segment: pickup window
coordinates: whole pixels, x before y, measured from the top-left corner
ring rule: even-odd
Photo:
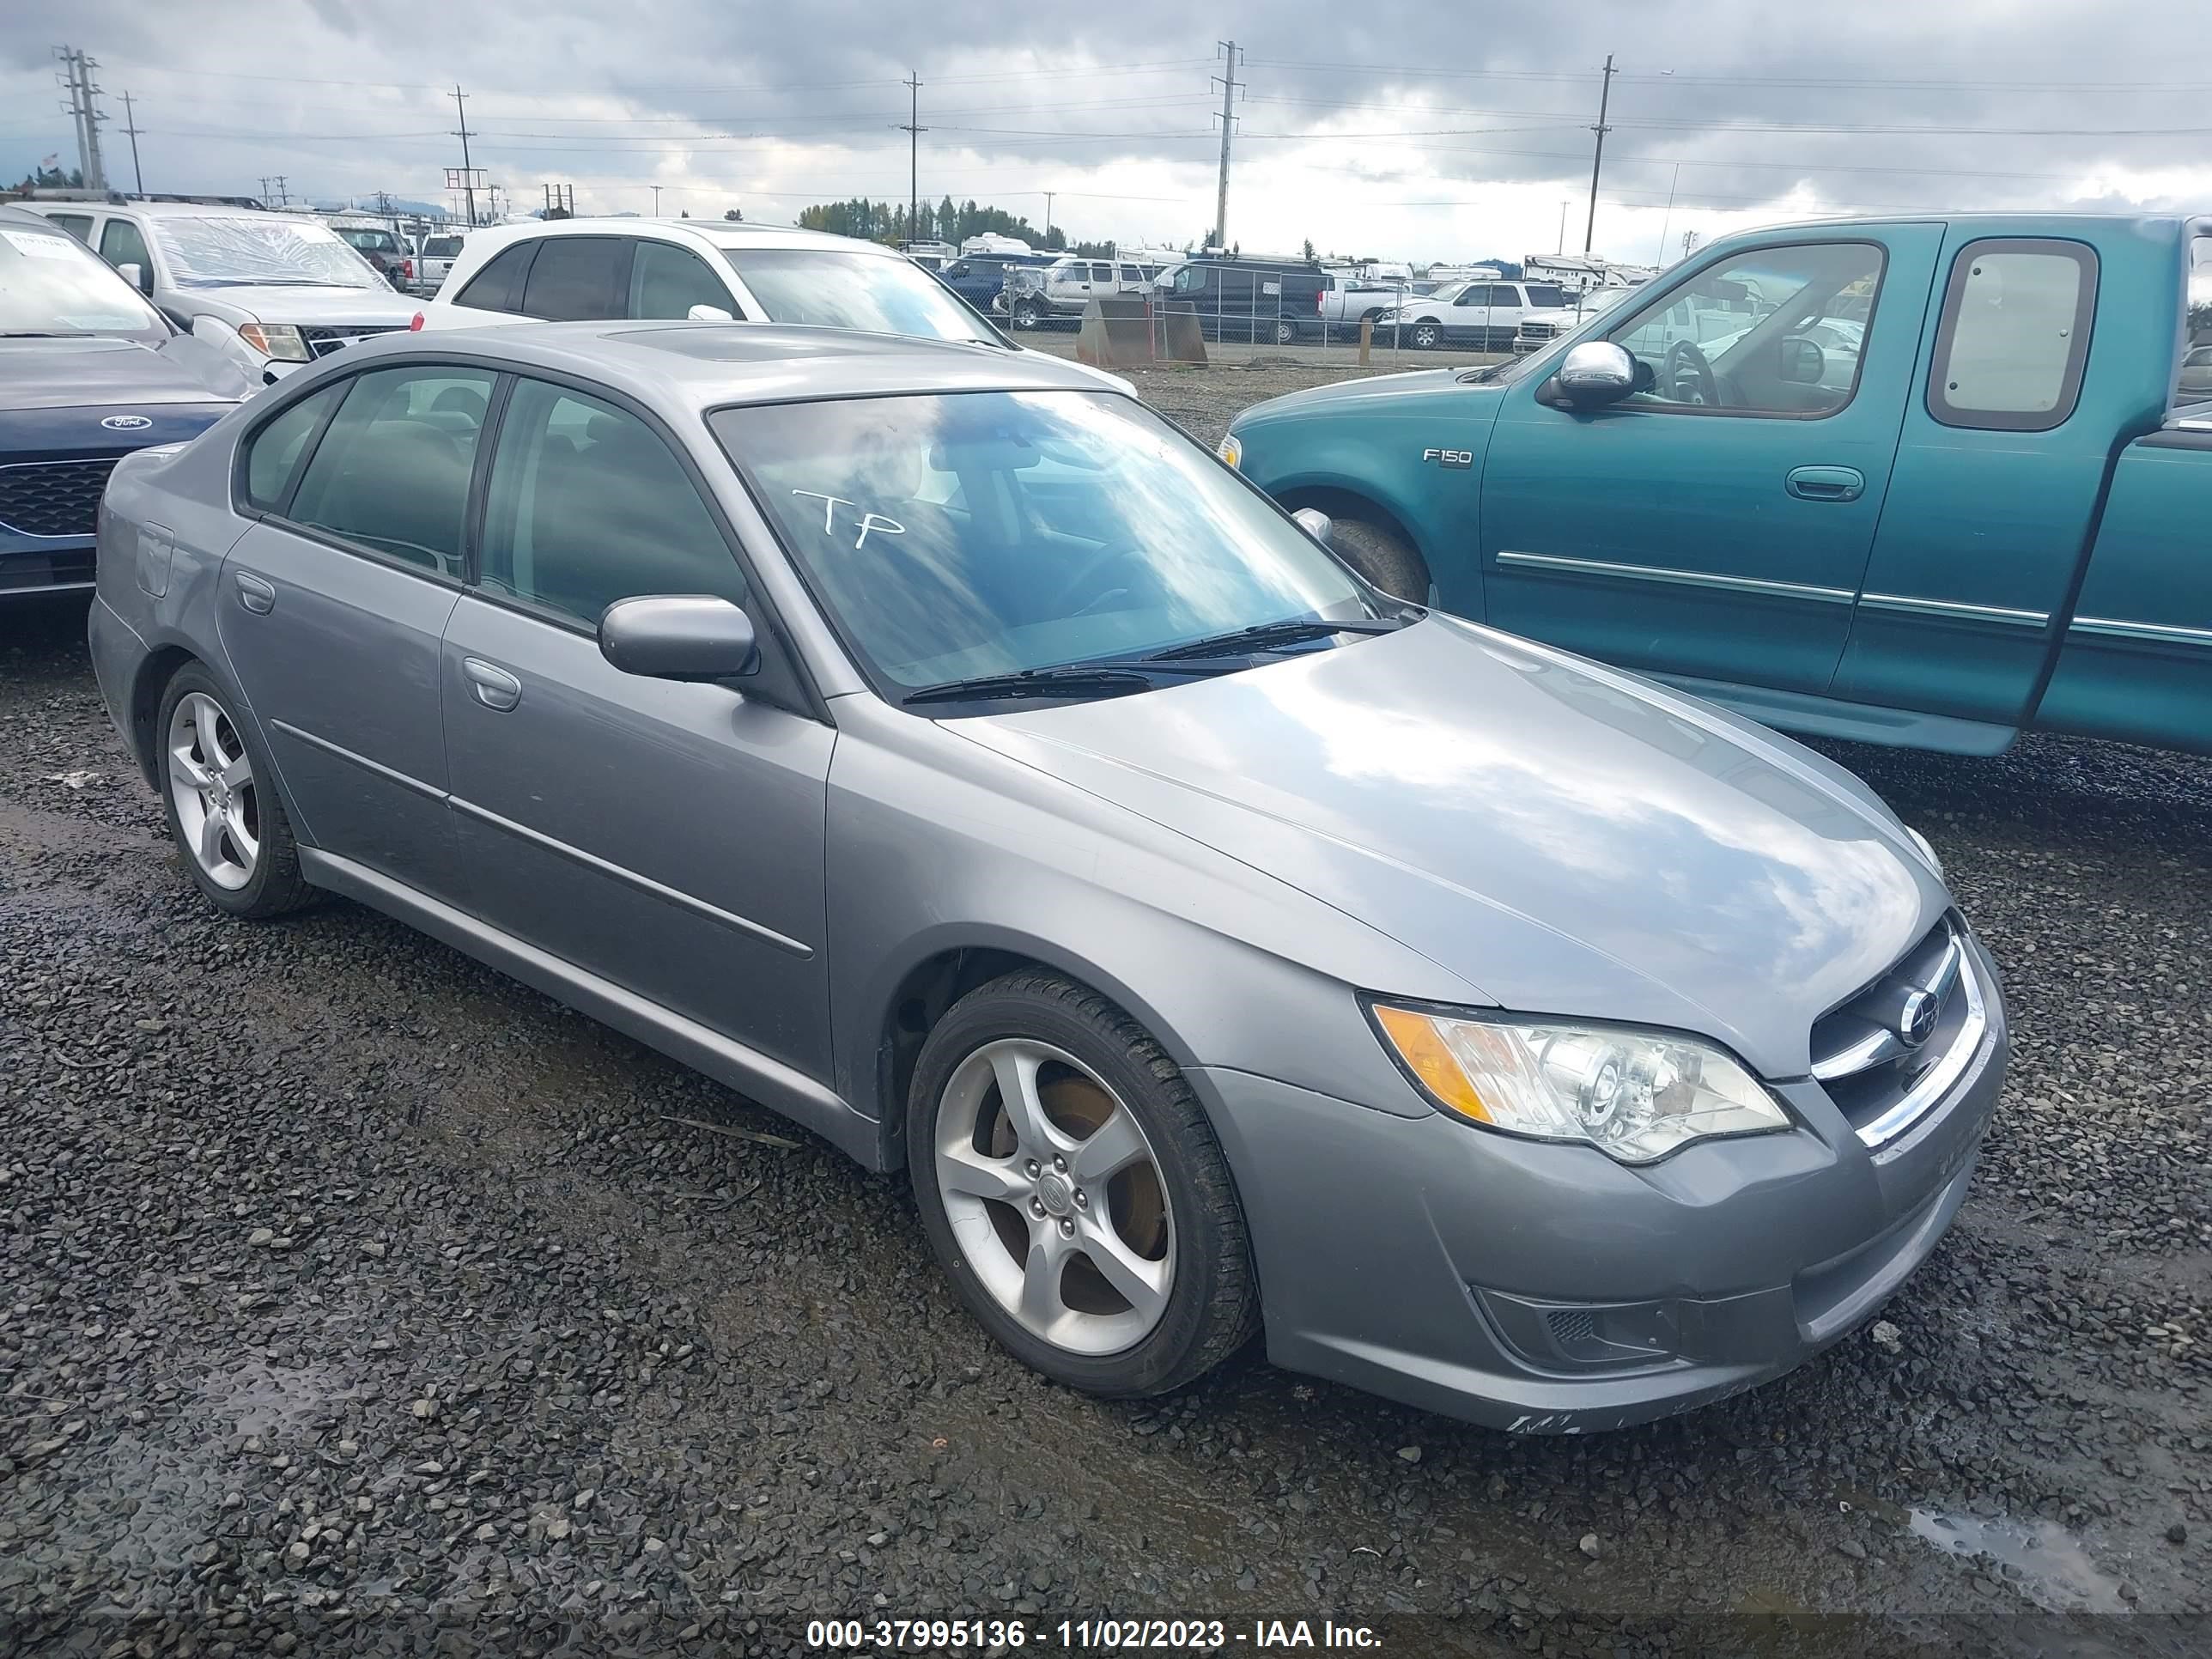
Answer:
[[[2185,295],[2185,338],[2186,342],[2174,397],[2178,404],[2193,404],[2212,399],[2212,234],[2197,234],[2190,242],[2190,264]]]
[[[1715,414],[1820,417],[1847,406],[1856,392],[1864,340],[1879,295],[1884,254],[1874,243],[1794,244],[1748,251],[1649,300],[1617,324],[1608,336],[1652,370],[1652,386],[1622,401],[1623,406]]]
[[[2085,243],[2038,239],[1990,239],[1966,244],[1953,263],[1927,391],[1929,414],[1947,426],[2014,431],[2047,431],[2063,424],[2073,411],[2086,362],[2099,276],[2096,255]]]

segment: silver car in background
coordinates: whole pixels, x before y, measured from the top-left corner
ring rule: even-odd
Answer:
[[[1158,1394],[1197,1378],[1261,1329],[1277,1362],[1514,1431],[1602,1430],[1687,1408],[1782,1374],[1869,1316],[1936,1245],[1964,1195],[2008,1053],[1998,981],[1923,842],[1846,773],[1786,738],[1633,677],[1384,597],[1333,557],[1318,514],[1295,521],[1140,403],[1036,356],[816,329],[597,322],[372,342],[296,375],[179,450],[125,459],[109,489],[90,641],[106,708],[164,804],[185,871],[222,911],[259,919],[334,891],[381,908],[786,1113],[872,1169],[908,1172],[927,1237],[975,1318],[1018,1356],[1061,1382],[1110,1395]]]

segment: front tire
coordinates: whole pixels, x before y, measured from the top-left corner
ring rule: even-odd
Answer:
[[[1273,342],[1279,345],[1288,345],[1296,343],[1299,338],[1297,326],[1288,319],[1279,319],[1274,325]]]
[[[157,718],[157,776],[169,830],[185,869],[210,902],[228,915],[247,921],[272,919],[311,903],[318,895],[300,872],[297,847],[271,778],[249,746],[230,706],[229,696],[199,664],[181,668],[166,687]]]
[[[1027,300],[1014,302],[1012,315],[1016,329],[1029,331],[1039,328],[1042,319],[1042,309],[1036,301]]]
[[[1443,331],[1440,325],[1431,322],[1423,322],[1415,324],[1408,336],[1409,343],[1416,349],[1429,350],[1439,349],[1443,344]]]
[[[910,1091],[906,1132],[909,1167],[925,1233],[965,1306],[1000,1343],[1031,1368],[1079,1390],[1114,1398],[1170,1392],[1201,1376],[1246,1343],[1257,1328],[1257,1296],[1246,1229],[1220,1147],[1196,1097],[1169,1056],[1133,1020],[1098,994],[1042,970],[1022,970],[972,991],[944,1016],[922,1047]]]
[[[1396,598],[1426,605],[1431,584],[1430,575],[1418,550],[1395,531],[1372,521],[1350,517],[1334,518],[1330,542],[1333,550],[1373,586]]]

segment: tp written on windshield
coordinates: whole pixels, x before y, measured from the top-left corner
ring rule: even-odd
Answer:
[[[383,288],[385,280],[333,231],[324,226],[271,216],[242,216],[150,218],[150,227],[178,283],[187,287],[231,284],[317,285],[350,288]]]

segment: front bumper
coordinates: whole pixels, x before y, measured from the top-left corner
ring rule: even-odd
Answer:
[[[1595,1432],[1672,1415],[1741,1392],[1786,1373],[1869,1319],[1937,1245],[1962,1200],[2002,1084],[2009,1048],[1994,970],[1973,945],[1988,988],[1990,1021],[1978,1051],[1951,1091],[1890,1143],[1869,1150],[1812,1080],[1775,1085],[1801,1125],[1791,1132],[1696,1143],[1656,1164],[1630,1169],[1589,1148],[1520,1139],[1471,1127],[1437,1113],[1413,1118],[1371,1110],[1246,1073],[1198,1067],[1192,1073],[1228,1154],[1251,1229],[1271,1358],[1277,1364],[1510,1432]]]

